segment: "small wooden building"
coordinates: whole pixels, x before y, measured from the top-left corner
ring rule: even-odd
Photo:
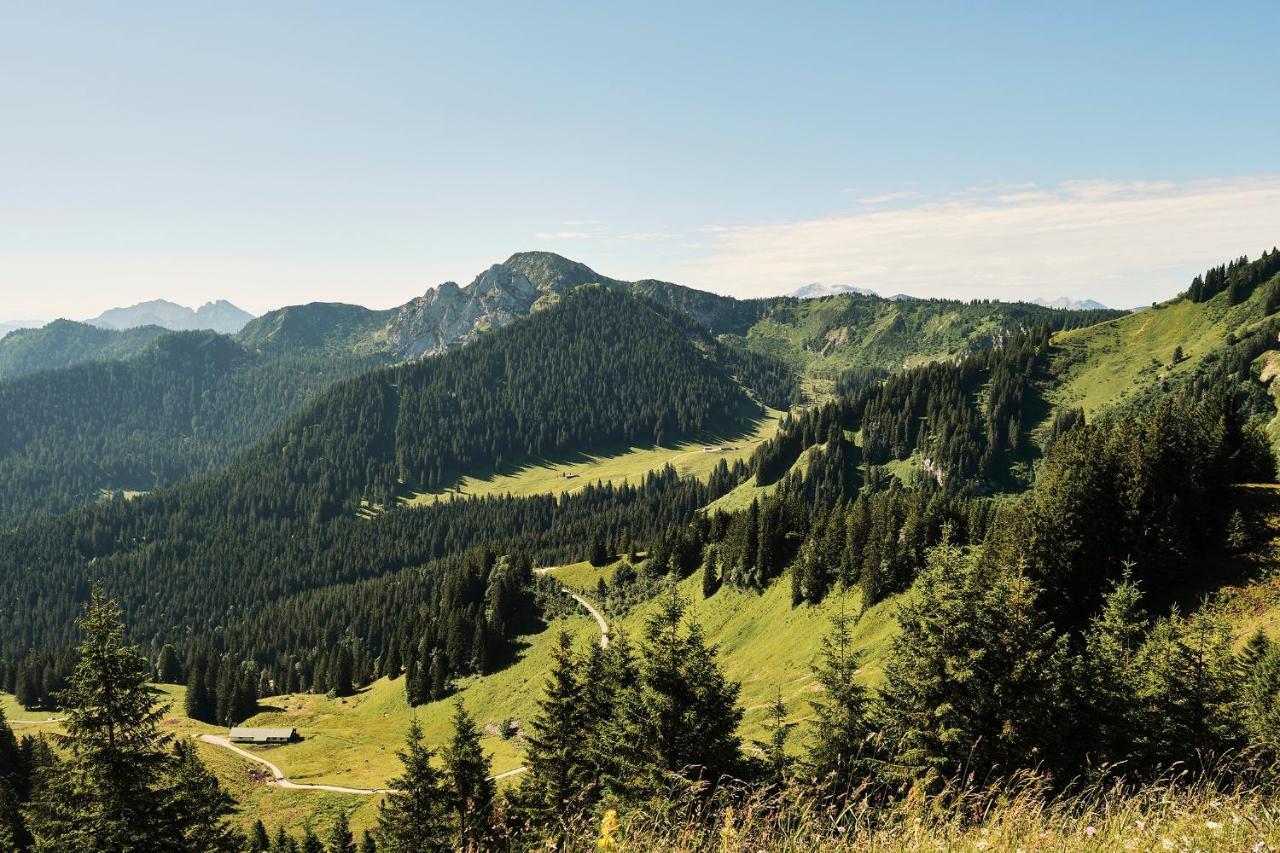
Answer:
[[[284,728],[234,727],[230,729],[229,740],[234,743],[261,744],[269,744],[273,745],[286,744],[296,739],[297,733],[295,728]]]

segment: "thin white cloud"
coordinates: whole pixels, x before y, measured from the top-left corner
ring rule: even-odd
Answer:
[[[1176,182],[1073,181],[1042,189],[1022,184],[979,188],[915,205],[796,221],[704,228],[705,249],[674,272],[692,286],[745,295],[777,294],[810,282],[846,282],[881,292],[931,296],[1019,299],[1043,294],[1093,298],[1122,308],[1172,296],[1200,269],[1246,252],[1252,256],[1280,241],[1280,175]]]
[[[591,239],[597,236],[593,233],[581,231],[558,231],[556,232],[539,232],[535,234],[535,239],[542,241],[567,240],[576,240]]]
[[[893,202],[906,200],[920,197],[921,193],[914,191],[895,191],[876,195],[860,197],[855,200],[860,204],[867,206],[877,206]]]

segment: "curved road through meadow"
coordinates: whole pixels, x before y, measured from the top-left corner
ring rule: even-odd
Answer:
[[[386,793],[390,789],[369,789],[320,784],[297,783],[290,780],[278,766],[259,755],[234,745],[226,736],[207,734],[202,734],[197,737],[204,742],[225,748],[248,760],[264,766],[271,772],[273,778],[271,783],[290,790],[311,790],[350,794],[367,795]],[[562,588],[569,595],[594,618],[600,629],[600,648],[607,648],[609,641],[609,628],[604,616],[586,599],[575,593],[566,586]],[[527,768],[522,766],[490,777],[491,780],[500,780],[525,772]],[[536,574],[545,575],[550,569],[535,569]]]

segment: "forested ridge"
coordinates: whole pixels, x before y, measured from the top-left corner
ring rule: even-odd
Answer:
[[[56,320],[40,328],[18,329],[0,338],[0,379],[6,379],[46,370],[53,370],[87,362],[128,358],[141,353],[153,340],[170,333],[159,326],[147,326],[124,330],[105,329],[69,320]]]
[[[464,471],[492,452],[520,456],[623,442],[647,443],[726,426],[761,411],[715,359],[725,352],[689,321],[643,301],[597,288],[570,293],[558,306],[434,360],[371,372],[340,383],[223,473],[126,501],[115,499],[5,534],[1,569],[6,656],[15,661],[33,647],[53,657],[70,644],[70,619],[90,577],[104,578],[120,596],[134,625],[163,642],[220,633],[227,648],[286,683],[297,661],[305,661],[302,684],[314,685],[314,657],[333,640],[324,626],[277,620],[276,642],[252,633],[240,641],[233,624],[255,620],[263,608],[287,605],[291,596],[417,568],[483,541],[544,561],[584,554],[587,542],[596,538],[649,540],[729,489],[741,477],[725,467],[706,485],[664,473],[632,486],[590,488],[572,498],[494,499],[378,513],[368,522],[356,516],[362,497],[390,504],[400,465],[435,464],[440,471]],[[373,617],[378,626],[354,635],[377,657],[389,637],[376,587],[357,588],[348,626]],[[786,392],[792,376],[757,358],[731,353],[727,359],[737,374],[753,370]],[[468,670],[469,656],[449,662],[449,672]],[[401,647],[420,647],[421,637],[405,637]],[[48,658],[29,662],[28,670],[46,669]],[[460,399],[458,388],[484,389]],[[468,644],[477,617],[468,622]]]
[[[139,354],[125,360],[104,360],[0,382],[0,529],[62,512],[98,498],[100,490],[145,491],[222,469],[268,432],[337,380],[369,370],[381,362],[370,358],[267,358],[250,354],[230,339],[212,332],[182,332],[159,335]]]

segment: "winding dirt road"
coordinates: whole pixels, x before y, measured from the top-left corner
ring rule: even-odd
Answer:
[[[267,767],[273,775],[273,784],[283,788],[297,790],[316,790],[340,793],[369,795],[373,794],[384,793],[387,789],[368,789],[329,785],[296,783],[290,780],[279,767],[261,756],[241,748],[231,743],[227,737],[209,734],[201,734],[198,738],[205,742],[223,747],[249,760]]]
[[[296,783],[290,780],[278,766],[259,755],[236,746],[226,736],[202,734],[198,736],[201,741],[225,748],[250,761],[263,765],[271,772],[273,779],[271,783],[283,788],[293,790],[309,790],[362,795],[371,795],[385,793],[391,789],[371,789],[319,784]],[[598,624],[601,632],[600,643],[601,648],[607,648],[609,641],[609,628],[604,616],[588,601],[566,587],[562,588],[581,606],[588,611]],[[499,780],[520,774],[526,771],[527,767],[522,766],[491,776],[491,780]],[[536,569],[536,574],[547,574],[549,569]]]

